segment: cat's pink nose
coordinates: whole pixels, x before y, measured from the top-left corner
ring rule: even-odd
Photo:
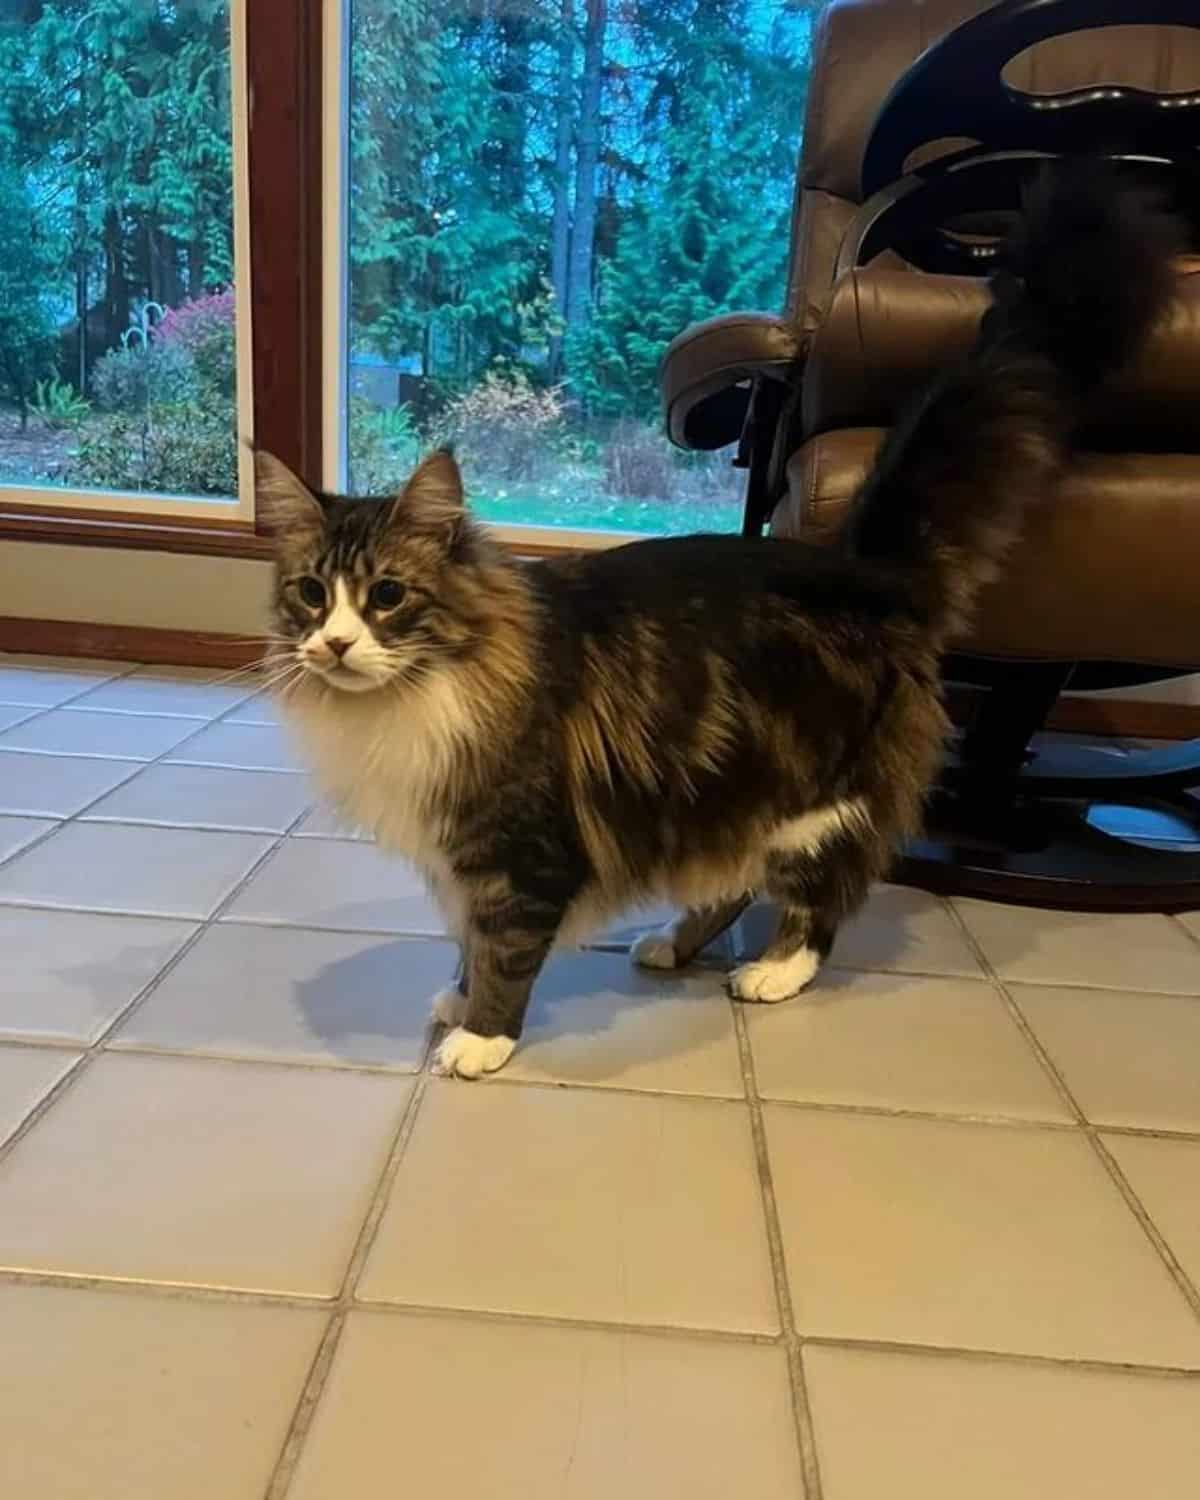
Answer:
[[[340,660],[346,653],[353,643],[353,639],[327,636],[323,642],[334,656]]]

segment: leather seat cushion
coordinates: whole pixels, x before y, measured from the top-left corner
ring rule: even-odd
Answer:
[[[1055,494],[1033,498],[1023,540],[1008,562],[1004,576],[984,590],[974,631],[957,648],[976,654],[1020,659],[1110,661],[1200,669],[1200,593],[1196,561],[1200,554],[1200,454],[1081,453]],[[787,469],[788,490],[772,517],[772,535],[826,542],[837,533],[884,436],[881,428],[849,428],[811,438],[790,460]]]
[[[848,273],[838,282],[823,320],[812,338],[803,383],[803,431],[809,435],[838,428],[887,425],[938,371],[970,350],[991,297],[985,282],[974,278],[924,274],[871,267]],[[1181,261],[1178,289],[1168,313],[1157,325],[1137,361],[1092,397],[1086,415],[1089,427],[1115,445],[1199,449],[1196,414],[1200,377],[1200,278],[1193,261]]]

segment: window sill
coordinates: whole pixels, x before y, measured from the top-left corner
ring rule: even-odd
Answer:
[[[266,560],[273,556],[272,542],[248,521],[171,517],[140,518],[125,512],[9,505],[0,507],[0,541],[22,541]],[[495,528],[498,539],[517,554],[529,557],[608,548],[639,539],[636,534],[571,531],[556,534],[552,528],[507,526]]]
[[[273,550],[269,537],[257,534],[252,522],[159,516],[145,519],[123,512],[25,506],[0,506],[0,540],[35,542],[245,558],[270,559]]]

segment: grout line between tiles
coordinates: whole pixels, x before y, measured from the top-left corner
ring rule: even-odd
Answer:
[[[350,1310],[354,1307],[357,1285],[372,1247],[422,1103],[430,1076],[426,1069],[432,1045],[431,1030],[419,1072],[402,1115],[352,1249],[330,1319],[307,1376],[265,1494],[265,1500],[281,1500],[289,1488],[304,1447],[314,1416],[324,1393]]]
[[[118,1036],[104,1042],[104,1051],[176,1059],[199,1059],[237,1065],[358,1073],[390,1077],[411,1077],[419,1072],[420,1064],[235,1051],[199,1045],[176,1046],[124,1040]],[[890,1119],[909,1119],[948,1124],[1076,1134],[1082,1130],[1078,1121],[1053,1121],[1010,1116],[972,1115],[960,1113],[830,1100],[808,1100],[764,1096],[762,1101],[780,1109]],[[566,1089],[606,1095],[702,1102],[736,1106],[745,1102],[740,1095],[703,1092],[687,1089],[611,1084],[579,1080],[497,1075],[480,1082],[481,1087],[534,1089],[557,1092]],[[79,1052],[93,1044],[81,1039],[0,1031],[0,1046]],[[1200,1127],[1194,1130],[1147,1127],[1097,1121],[1094,1128],[1110,1135],[1191,1142],[1200,1139]]]
[[[954,903],[946,903],[985,972],[993,982],[1008,1011],[1052,1083],[1073,1115],[1099,1161],[1153,1247],[1196,1318],[1200,1319],[1200,1293],[1182,1266],[1124,1173],[1101,1139],[1100,1130],[1088,1117],[1075,1097],[1064,1076],[1025,1015],[1016,997],[996,972]]]
[[[173,831],[248,834],[266,837],[277,837],[286,830],[258,825],[204,822],[174,822],[160,819],[127,815],[123,816],[87,814],[81,816],[79,820],[95,826],[124,826],[143,827]],[[112,790],[117,792],[132,783],[128,782]],[[311,809],[306,805],[304,813]]]
[[[743,1330],[654,1323],[629,1323],[604,1319],[535,1313],[513,1310],[416,1303],[357,1297],[352,1304],[353,1310],[393,1316],[422,1316],[556,1329],[684,1340],[768,1348],[783,1347],[782,1335]]]
[[[605,1333],[772,1348],[782,1345],[782,1336],[745,1330],[619,1321],[429,1303],[411,1303],[369,1298],[330,1296],[292,1292],[276,1292],[161,1280],[147,1280],[68,1271],[0,1267],[0,1285],[57,1287],[65,1289],[109,1291],[166,1300],[243,1304],[342,1313],[359,1311],[395,1317],[422,1316]]]
[[[856,1115],[887,1119],[928,1121],[967,1126],[997,1127],[1012,1130],[1043,1131],[1078,1134],[1080,1127],[1077,1121],[1055,1120],[997,1115],[980,1115],[902,1106],[878,1105],[847,1101],[782,1098],[768,1095],[763,1101],[782,1109],[811,1112]]]
[[[1183,921],[1178,913],[1168,913],[1168,920],[1181,931],[1194,946],[1200,949],[1200,932],[1196,932]]]
[[[98,674],[96,679],[77,692],[72,693],[66,698],[53,704],[28,705],[0,700],[4,706],[20,707],[31,706],[46,712],[77,703],[80,699],[102,687],[134,675],[146,664],[135,662],[121,664],[121,670],[106,676]],[[0,653],[0,671],[7,667],[11,653]],[[35,671],[40,670],[35,666],[23,665],[10,670],[21,671]],[[84,667],[92,658],[81,657],[72,659]],[[54,676],[55,668],[42,668],[50,676]],[[27,655],[36,655],[36,653],[16,653]]]
[[[202,721],[209,725],[224,721],[227,714],[235,712],[244,700],[239,700],[239,704],[209,712],[182,712],[177,709],[147,707],[134,709],[100,705],[94,706],[78,699],[73,699],[69,702],[56,706],[74,713],[99,714],[109,714],[126,718],[166,718],[181,721]],[[218,687],[220,683],[200,681],[196,685],[202,687]],[[89,694],[99,689],[91,689]]]
[[[66,1289],[126,1293],[134,1297],[147,1296],[162,1300],[185,1301],[329,1311],[333,1305],[332,1297],[296,1292],[280,1292],[162,1280],[151,1280],[90,1273],[1,1266],[0,1285],[56,1287]]]
[[[10,730],[24,727],[34,720],[53,710],[46,706],[36,706],[24,704],[16,704],[0,703],[0,712],[15,710],[20,712],[22,716],[13,722],[5,725],[0,733],[7,734]]]
[[[267,772],[295,777],[304,777],[310,773],[304,768],[295,766],[279,766],[251,765],[243,762],[204,760],[192,760],[176,756],[172,753],[167,763],[197,768]],[[219,720],[205,721],[201,727],[210,728],[225,721]]]
[[[36,1286],[115,1293],[166,1301],[188,1301],[227,1305],[249,1305],[331,1313],[361,1311],[377,1316],[433,1318],[667,1339],[685,1342],[773,1348],[784,1346],[784,1336],[746,1331],[573,1318],[524,1312],[354,1298],[341,1309],[336,1298],[298,1293],[258,1291],[183,1283],[147,1281],[68,1272],[0,1268],[0,1286]],[[923,1344],[907,1341],[806,1333],[801,1340],[805,1347],[826,1347],[886,1354],[905,1354],[971,1361],[1000,1361],[1015,1365],[1168,1377],[1200,1382],[1200,1366],[1180,1366],[1052,1355],[969,1346]]]
[[[282,1500],[290,1487],[319,1403],[323,1396],[345,1328],[347,1314],[345,1308],[337,1307],[330,1318],[308,1372],[264,1494],[264,1500]]]
[[[198,1045],[177,1046],[124,1040],[118,1036],[103,1042],[103,1050],[119,1054],[174,1059],[193,1059],[256,1067],[288,1068],[352,1073],[395,1078],[415,1077],[422,1066],[417,1063],[357,1060],[344,1058],[242,1052]],[[1053,1121],[1010,1116],[970,1115],[960,1113],[829,1100],[810,1100],[762,1096],[762,1102],[784,1110],[903,1120],[1078,1135],[1084,1129],[1078,1121]],[[699,1092],[687,1089],[595,1083],[590,1081],[498,1075],[482,1081],[480,1086],[490,1088],[506,1087],[558,1091],[566,1090],[636,1098],[653,1098],[738,1106],[745,1101],[740,1095]],[[1127,1138],[1190,1142],[1200,1141],[1200,1126],[1193,1130],[1093,1121],[1094,1128],[1102,1134]],[[79,1038],[41,1035],[0,1030],[0,1047],[69,1052],[82,1052],[94,1044]]]
[[[1094,1150],[1130,1209],[1157,1251],[1188,1302],[1195,1316],[1200,1320],[1200,1292],[1162,1233],[1118,1162],[1103,1140],[1099,1131],[1089,1126],[1087,1135]]]
[[[241,1053],[203,1046],[172,1047],[164,1044],[122,1040],[116,1037],[105,1044],[105,1050],[114,1054],[185,1060],[192,1059],[230,1064],[281,1069],[300,1069],[309,1071],[363,1074],[397,1079],[412,1078],[419,1072],[420,1064],[378,1062],[320,1057],[307,1057],[295,1054]],[[0,1043],[22,1044],[20,1038],[0,1035]],[[54,1042],[55,1046],[68,1049],[73,1045],[68,1042]]]
[[[311,833],[298,830],[290,836],[305,843],[312,842],[329,842],[374,845],[374,840],[359,835],[344,833]]]
[[[197,721],[193,730],[174,746],[148,761],[133,761],[115,757],[108,757],[115,763],[137,765],[137,769],[124,781],[109,787],[68,815],[28,813],[11,813],[15,816],[48,817],[55,819],[55,826],[45,831],[32,841],[5,858],[0,858],[0,869],[37,848],[68,825],[85,818],[87,814],[113,792],[130,784],[144,771],[163,762],[167,756],[208,727],[211,721]],[[114,681],[132,674],[137,669],[136,665],[106,681]],[[86,757],[59,757],[65,759]],[[67,706],[59,703],[55,708]],[[67,908],[75,910],[84,910],[84,908]],[[65,908],[50,908],[58,911]],[[27,903],[5,903],[16,905]],[[48,707],[45,712],[54,711]]]
[[[804,1338],[804,1346],[898,1355],[915,1355],[950,1360],[1001,1362],[1021,1366],[1037,1366],[1107,1374],[1122,1373],[1200,1382],[1200,1367],[1175,1366],[1159,1364],[1140,1364],[1115,1360],[1111,1361],[1009,1351],[999,1351],[955,1345],[924,1345],[907,1341],[858,1338],[807,1334]]]
[[[760,1097],[758,1092],[752,1047],[742,1007],[731,999],[730,1003],[738,1047],[762,1202],[768,1248],[790,1381],[796,1434],[799,1450],[805,1500],[821,1500],[822,1492],[820,1468],[811,1408],[808,1396],[801,1341],[796,1328],[781,1227]]]
[[[192,931],[159,969],[95,1036],[75,1063],[18,1123],[16,1127],[0,1144],[1,1163],[18,1143],[71,1087],[101,1053],[110,1037],[134,1014],[207,932],[221,913],[241,892],[278,850],[288,836],[286,832],[276,837],[216,904],[206,918],[197,922]],[[78,817],[78,813],[63,822],[64,827]],[[294,821],[292,827],[306,815],[302,811]]]

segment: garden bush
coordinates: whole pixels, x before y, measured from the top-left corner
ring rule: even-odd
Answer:
[[[44,425],[52,430],[76,429],[85,421],[90,411],[90,403],[77,392],[71,384],[56,377],[36,382],[34,407]]]
[[[184,494],[234,495],[237,491],[235,302],[232,288],[170,308],[151,332],[149,343],[111,351],[96,363],[92,389],[107,415],[88,429],[70,466],[67,482],[102,488]]]
[[[357,395],[349,402],[349,449],[352,467],[352,490],[359,494],[386,494],[398,488],[418,462],[421,450],[420,436],[409,408],[404,405],[391,408],[380,407]]]
[[[537,389],[522,371],[498,368],[487,371],[479,383],[448,401],[438,425],[436,441],[452,444],[467,467],[480,474],[511,481],[531,481],[554,464],[564,437],[564,400],[560,388]]]
[[[233,399],[236,389],[235,294],[232,287],[191,300],[169,310],[152,332],[152,349],[182,352],[190,357],[199,386],[205,394],[219,393]]]
[[[609,492],[618,497],[633,499],[672,499],[676,493],[677,467],[664,435],[657,429],[627,418],[614,424],[604,450],[605,481]]]
[[[193,359],[185,348],[153,342],[147,347],[137,344],[109,351],[98,360],[91,374],[91,390],[99,406],[107,412],[140,412],[152,403],[172,405],[198,398],[199,393]]]
[[[196,404],[158,408],[154,420],[123,413],[110,415],[85,435],[65,477],[68,484],[108,489],[229,496],[237,494],[237,447],[232,403],[203,406]]]

